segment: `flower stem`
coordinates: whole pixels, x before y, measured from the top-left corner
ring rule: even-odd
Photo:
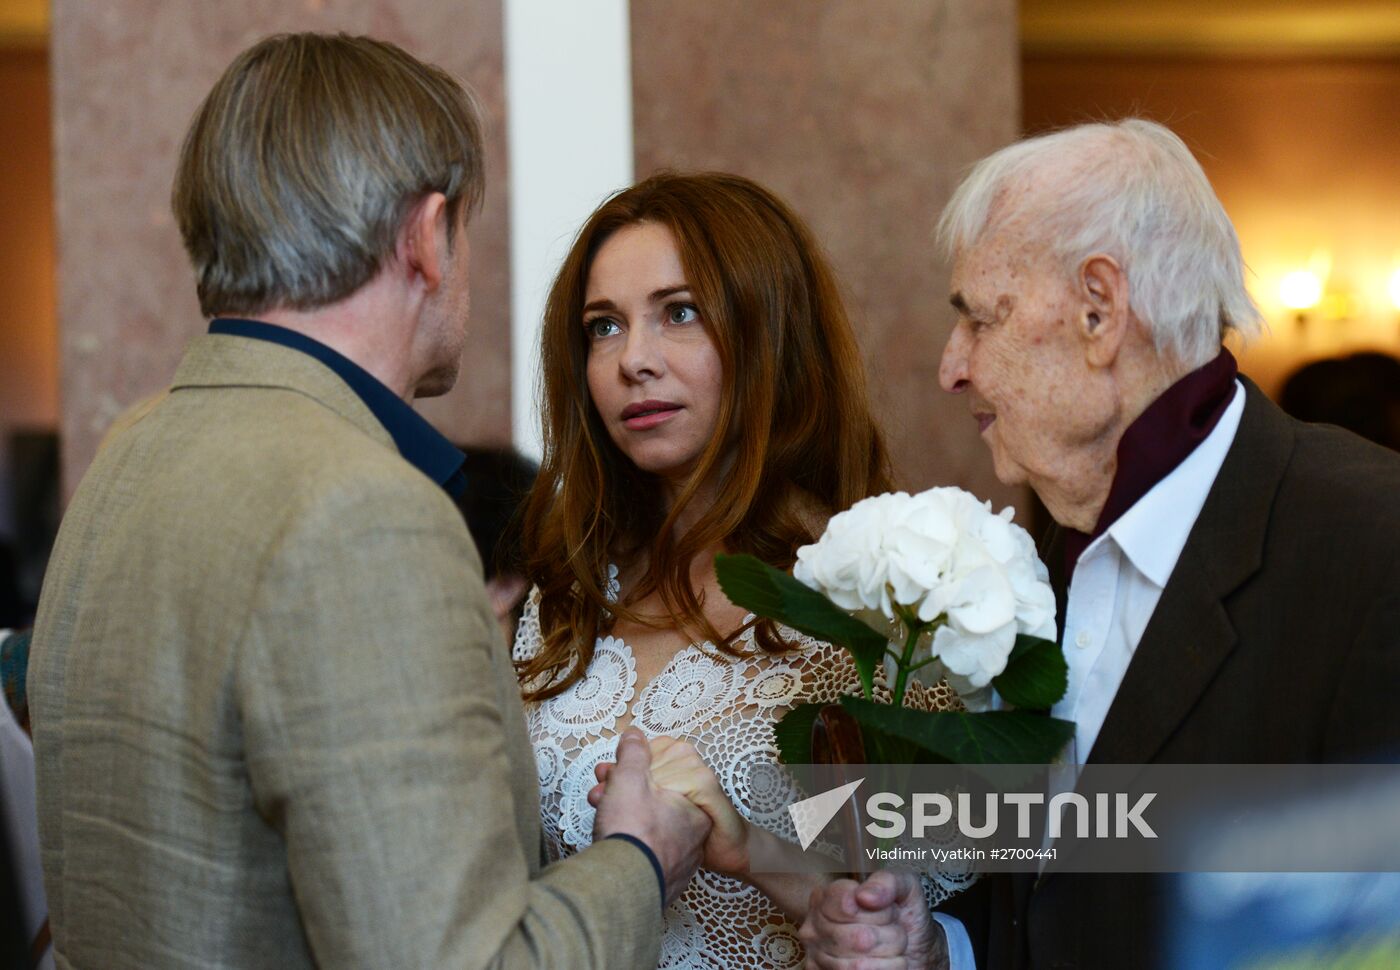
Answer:
[[[907,682],[913,666],[912,662],[913,656],[918,640],[926,625],[922,623],[914,622],[915,617],[903,617],[908,633],[906,639],[902,655],[897,662],[898,669],[892,695],[893,706],[898,707],[903,706],[903,700],[907,687]]]

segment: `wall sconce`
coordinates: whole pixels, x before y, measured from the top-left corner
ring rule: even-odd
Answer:
[[[1309,269],[1292,271],[1285,275],[1280,282],[1279,293],[1280,299],[1285,307],[1302,313],[1316,307],[1322,301],[1324,282],[1320,277]]]
[[[1344,309],[1339,303],[1350,303],[1344,295],[1327,293],[1327,283],[1331,273],[1331,256],[1329,251],[1320,248],[1311,255],[1307,269],[1300,269],[1287,273],[1280,282],[1279,293],[1280,302],[1286,307],[1294,311],[1297,327],[1301,330],[1307,325],[1309,312],[1318,309],[1325,301],[1331,305],[1327,308],[1334,311]]]
[[[1298,338],[1319,342],[1312,349],[1361,343],[1400,340],[1400,330],[1390,331],[1387,320],[1400,325],[1400,252],[1396,252],[1387,271],[1383,262],[1363,258],[1346,262],[1349,272],[1333,273],[1333,262],[1330,250],[1319,248],[1312,253],[1304,267],[1297,266],[1278,279],[1276,308],[1280,306],[1292,317]]]

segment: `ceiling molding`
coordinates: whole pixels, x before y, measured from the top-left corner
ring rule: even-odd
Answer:
[[[1384,0],[1233,0],[1226,6],[1216,0],[1020,0],[1021,50],[1030,55],[1094,54],[1204,56],[1337,56],[1400,57],[1400,1]],[[0,0],[0,48],[42,49],[48,46],[50,11],[49,0]]]
[[[1025,54],[1092,54],[1223,56],[1400,56],[1400,3],[1395,0],[1338,0],[1332,3],[1309,0],[1235,0],[1227,5],[1215,0],[1134,0],[1133,4],[1107,0],[1022,0],[1020,19],[1022,49]]]
[[[47,47],[49,35],[49,0],[0,0],[0,49],[42,49]]]

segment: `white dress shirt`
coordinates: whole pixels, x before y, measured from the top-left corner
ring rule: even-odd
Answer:
[[[1210,434],[1177,466],[1086,547],[1077,560],[1068,595],[1062,643],[1069,670],[1066,694],[1052,709],[1052,715],[1074,721],[1077,729],[1066,757],[1079,765],[1086,762],[1128,667],[1237,432],[1246,395],[1237,380],[1233,397]]]
[[[1053,716],[1073,720],[1077,729],[1064,758],[1080,765],[1086,762],[1134,654],[1237,433],[1245,401],[1244,387],[1236,380],[1233,397],[1211,433],[1191,453],[1083,550],[1076,563],[1068,594],[1062,644],[1068,666],[1068,686],[1064,696],[1052,709]],[[933,914],[947,936],[951,970],[976,970],[969,936],[960,921],[942,914]]]

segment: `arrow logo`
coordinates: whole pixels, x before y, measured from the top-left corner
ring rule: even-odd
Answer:
[[[842,807],[853,795],[864,778],[792,804],[788,808],[803,850],[808,848]]]

